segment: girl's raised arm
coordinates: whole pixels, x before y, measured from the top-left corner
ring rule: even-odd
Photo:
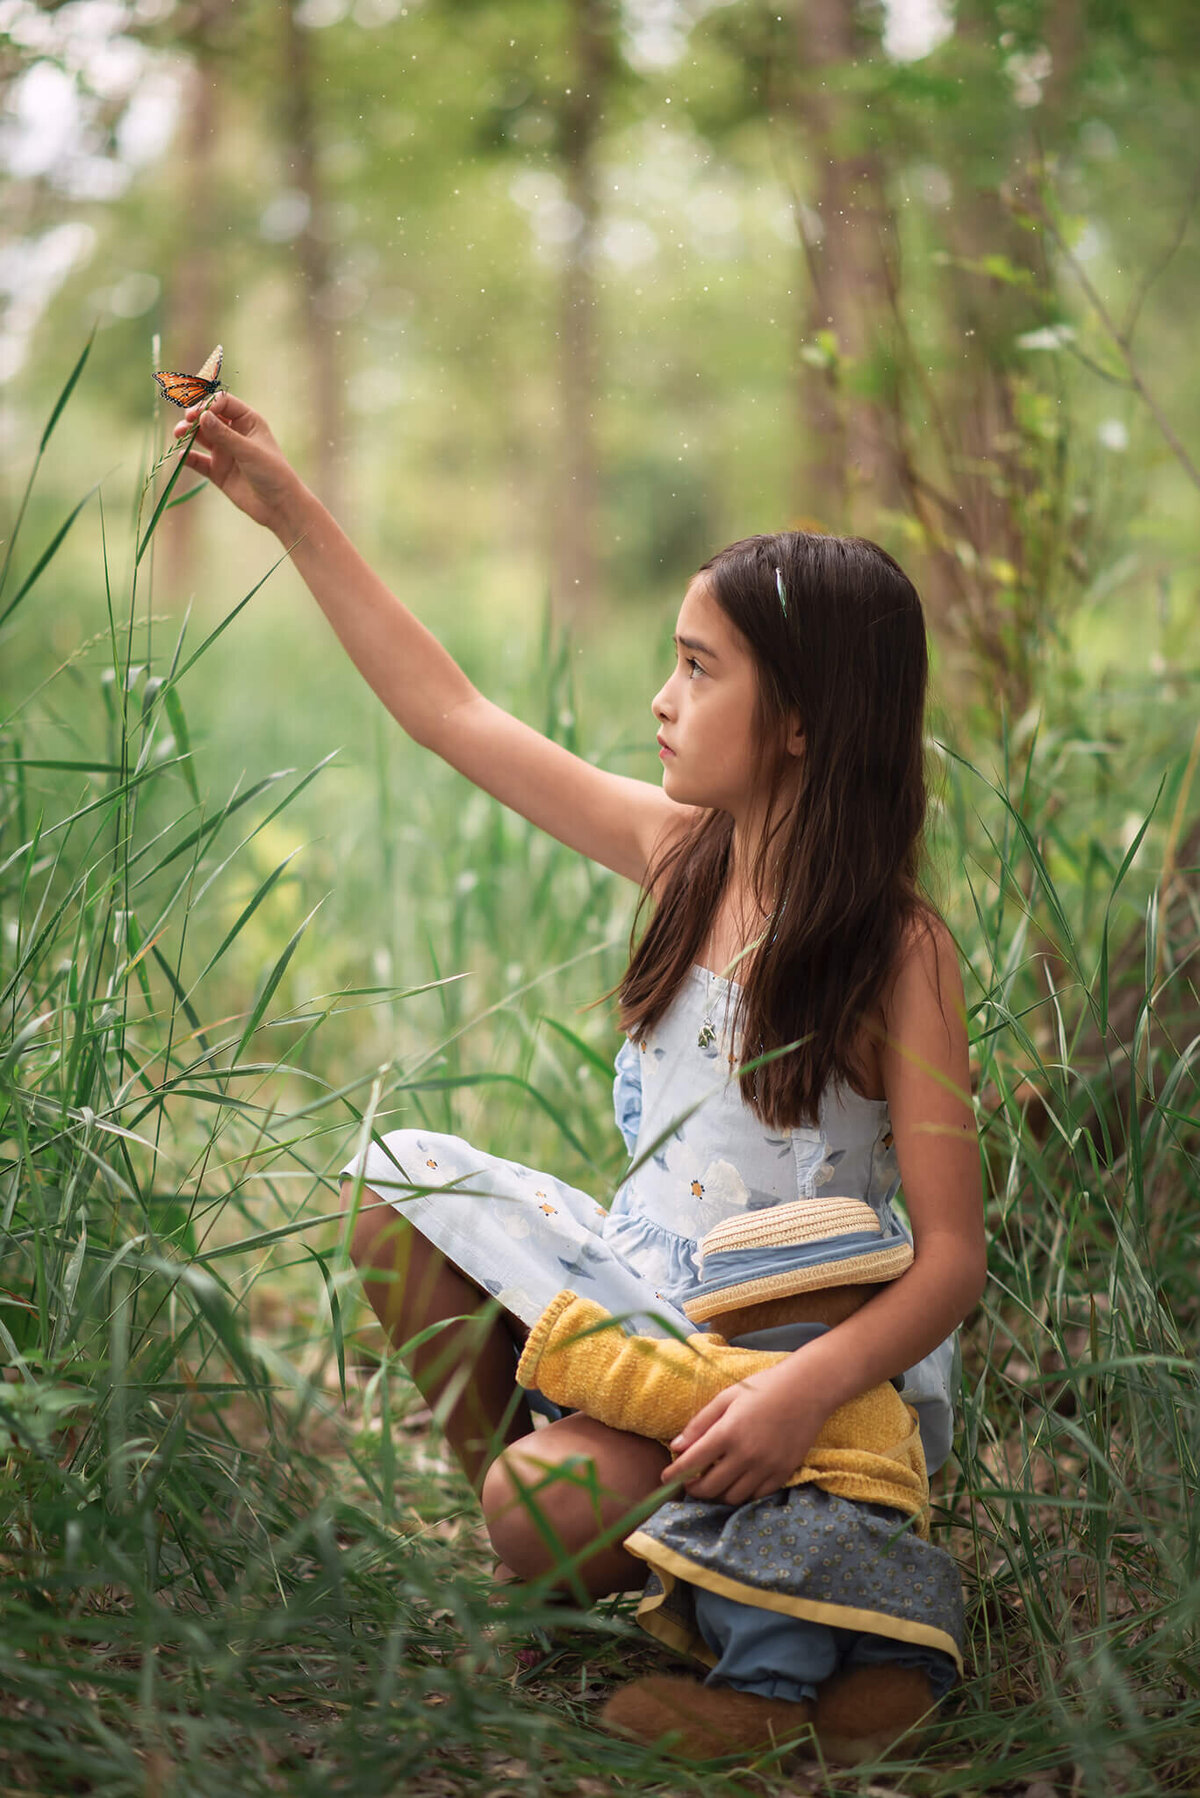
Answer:
[[[279,537],[357,668],[405,731],[483,789],[562,842],[640,884],[657,843],[687,822],[691,809],[675,804],[654,784],[602,771],[512,716],[480,694],[441,644],[368,567],[335,521],[289,466],[262,417],[229,392],[221,392],[205,412],[191,411],[175,433],[182,436],[198,420],[197,447],[188,452],[188,465],[220,488],[235,505]]]

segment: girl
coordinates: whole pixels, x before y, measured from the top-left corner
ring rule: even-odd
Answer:
[[[673,1490],[735,1505],[781,1488],[837,1405],[901,1374],[933,1470],[950,1451],[953,1332],[981,1295],[986,1269],[962,986],[949,933],[916,884],[924,813],[923,736],[926,648],[919,597],[895,561],[866,540],[790,532],[740,541],[711,558],[688,585],[677,619],[672,668],[653,699],[662,787],[595,768],[491,704],[369,568],[285,460],[261,416],[226,391],[177,430],[199,429],[188,463],[281,540],[356,665],[403,728],[481,787],[563,842],[636,883],[653,912],[619,991],[626,1042],[618,1059],[617,1112],[636,1161],[609,1212],[563,1182],[424,1131],[398,1131],[371,1145],[345,1171],[343,1194],[367,1296],[480,1494],[501,1577],[529,1579],[565,1566],[593,1597],[641,1584],[639,1566],[621,1545],[621,1518]],[[708,1403],[670,1448],[570,1413],[534,1433],[513,1378],[520,1339],[554,1294],[569,1286],[647,1331],[689,1331],[681,1301],[697,1275],[697,1240],[727,1215],[829,1192],[867,1200],[888,1232],[901,1179],[915,1250],[911,1268],[834,1329]]]

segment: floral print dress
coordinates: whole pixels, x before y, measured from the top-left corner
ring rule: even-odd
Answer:
[[[760,1122],[742,1100],[730,1020],[738,989],[719,975],[694,966],[668,1012],[642,1044],[625,1041],[617,1057],[614,1098],[617,1120],[633,1160],[609,1208],[550,1174],[483,1152],[456,1137],[418,1129],[394,1131],[370,1143],[342,1170],[391,1203],[462,1272],[528,1326],[563,1287],[595,1300],[640,1334],[692,1333],[681,1304],[697,1277],[699,1239],[729,1215],[829,1193],[861,1198],[875,1208],[885,1233],[904,1229],[893,1208],[899,1180],[886,1102],[866,1099],[843,1087],[825,1093],[816,1126],[774,1130]],[[951,1338],[904,1375],[903,1396],[917,1410],[929,1471],[943,1464],[952,1440],[955,1339]]]

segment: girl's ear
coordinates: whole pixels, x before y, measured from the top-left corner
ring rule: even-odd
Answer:
[[[785,747],[788,755],[796,757],[803,755],[805,747],[805,735],[797,714],[793,712],[790,716]]]

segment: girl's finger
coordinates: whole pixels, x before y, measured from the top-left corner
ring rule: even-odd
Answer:
[[[708,1440],[703,1440],[671,1462],[671,1473],[686,1482],[703,1477],[725,1458],[725,1451],[720,1445]]]
[[[677,1453],[664,1472],[663,1479],[686,1480],[692,1477],[697,1477],[711,1461],[711,1457],[707,1459],[689,1450],[683,1453]]]
[[[720,1495],[721,1502],[731,1505],[740,1505],[759,1495],[756,1490],[756,1480],[751,1476],[737,1481]]]
[[[235,428],[241,429],[255,421],[258,417],[253,408],[227,389],[222,389],[214,398],[208,410],[209,415],[220,415],[225,423]]]
[[[724,1470],[724,1461],[718,1461],[692,1478],[686,1479],[684,1483],[688,1496],[724,1502],[733,1502],[728,1496],[729,1489],[737,1482],[733,1469]]]
[[[207,479],[212,479],[212,459],[209,455],[195,451],[190,451],[185,458],[185,465],[191,470]]]
[[[226,390],[221,390],[211,400],[200,402],[188,408],[185,414],[184,425],[176,430],[191,428],[206,419],[215,418],[231,426],[240,427],[256,417],[252,409]]]
[[[236,440],[241,441],[240,434],[234,431],[226,421],[217,416],[210,410],[201,417],[198,423],[197,435],[203,440],[213,444],[229,445]]]
[[[690,1420],[669,1445],[673,1453],[681,1453],[700,1440],[710,1427],[718,1421],[728,1407],[729,1397],[724,1392],[708,1403]]]

